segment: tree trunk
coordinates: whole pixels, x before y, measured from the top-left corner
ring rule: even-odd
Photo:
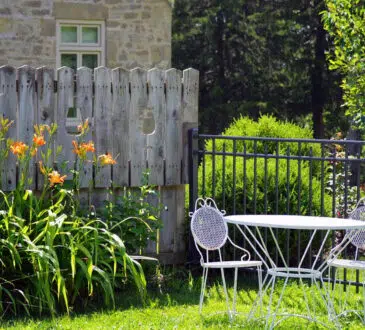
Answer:
[[[312,66],[311,82],[312,88],[312,113],[314,136],[316,138],[323,138],[324,136],[323,110],[326,99],[326,92],[324,88],[325,61],[325,57],[326,33],[321,22],[321,19],[318,13],[315,18],[317,24],[315,36],[315,55],[314,62]]]

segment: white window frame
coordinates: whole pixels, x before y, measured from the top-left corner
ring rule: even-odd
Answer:
[[[94,54],[98,55],[98,66],[105,66],[105,21],[77,20],[57,20],[56,25],[56,68],[61,67],[61,54],[77,54],[77,68],[82,67],[82,54]],[[76,26],[77,30],[77,43],[61,43],[61,26]],[[82,43],[82,27],[98,27],[98,43],[88,43],[86,44]],[[80,111],[77,107],[76,112],[76,117],[67,118],[66,125],[69,129],[75,129],[77,125],[79,125],[82,119]]]
[[[56,65],[58,69],[61,65],[61,54],[77,54],[77,67],[82,67],[82,54],[98,54],[98,66],[105,66],[105,21],[79,20],[57,20],[56,25]],[[77,43],[61,43],[61,26],[75,26],[77,29]],[[82,37],[82,27],[98,27],[98,43],[90,43],[84,44],[81,39]]]

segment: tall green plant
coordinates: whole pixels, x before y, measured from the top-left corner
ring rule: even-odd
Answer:
[[[58,311],[69,311],[70,306],[88,299],[89,296],[98,295],[104,298],[104,303],[110,307],[114,306],[114,290],[122,285],[121,278],[127,278],[127,273],[131,273],[140,294],[144,299],[146,283],[141,266],[128,256],[123,242],[102,219],[79,217],[75,214],[64,214],[65,203],[73,203],[73,196],[68,191],[61,189],[54,196],[55,204],[34,215],[32,223],[23,218],[17,217],[13,212],[15,205],[3,194],[4,199],[9,208],[1,213],[0,242],[1,283],[0,289],[2,297],[0,308],[3,313],[10,311],[14,313],[23,308],[28,312],[35,310],[40,313],[47,312],[54,314]],[[31,204],[30,193],[23,198]]]
[[[48,126],[44,125],[36,126],[32,145],[28,146],[21,141],[9,141],[6,137],[6,131],[11,123],[3,120],[0,136],[1,154],[6,155],[9,151],[18,157],[19,179],[16,189],[11,192],[0,192],[0,316],[25,311],[29,314],[36,312],[40,314],[47,313],[53,315],[60,311],[69,312],[71,307],[79,303],[85,304],[91,297],[102,297],[105,305],[113,307],[115,303],[114,291],[125,283],[127,278],[131,277],[142,299],[145,298],[146,281],[141,265],[129,257],[122,239],[118,235],[118,222],[111,224],[89,212],[87,216],[83,216],[78,201],[79,177],[75,171],[71,172],[74,182],[73,189],[69,190],[61,188],[67,174],[62,174],[52,168],[50,145],[57,128],[56,125]],[[39,193],[28,189],[32,182],[28,180],[28,172],[34,157],[38,157],[39,170],[43,177],[43,185]],[[74,151],[80,159],[79,164],[86,160],[85,153],[94,152],[92,142],[74,143]],[[116,162],[109,153],[93,158],[98,162],[98,166],[109,166]],[[87,129],[85,122],[80,129]]]

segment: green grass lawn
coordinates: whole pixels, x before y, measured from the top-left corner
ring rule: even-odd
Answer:
[[[257,287],[255,282],[246,279],[249,275],[242,273],[239,288],[237,307],[239,314],[234,321],[230,322],[225,312],[225,305],[222,287],[219,283],[219,276],[215,277],[211,280],[203,309],[203,315],[199,315],[198,306],[200,283],[200,276],[193,277],[186,271],[173,271],[162,278],[160,287],[155,284],[149,288],[149,298],[145,306],[140,302],[136,293],[132,291],[120,292],[117,296],[117,310],[99,310],[95,301],[94,307],[83,313],[74,312],[69,316],[61,316],[55,319],[45,318],[20,318],[3,321],[1,328],[6,329],[86,329],[94,330],[99,329],[223,329],[230,328],[253,329],[262,329],[265,325],[263,317],[247,323],[245,314],[248,313],[257,294]],[[301,313],[304,309],[304,298],[297,284],[293,282],[289,286],[283,299],[283,308],[284,312]],[[302,318],[292,317],[281,322],[277,329],[322,329],[327,328],[320,324],[308,321]],[[365,327],[355,315],[349,315],[340,319],[341,325],[344,329],[361,329]],[[357,306],[361,303],[362,293],[356,293],[354,289],[350,294],[351,306]],[[328,322],[325,308],[320,303],[317,312],[321,321],[331,327],[331,323]],[[307,292],[309,297],[319,302],[321,297],[308,287]],[[336,306],[343,293],[335,291],[335,298]],[[278,299],[279,289],[274,298]],[[268,303],[268,296],[264,302]],[[229,293],[232,297],[232,288]]]

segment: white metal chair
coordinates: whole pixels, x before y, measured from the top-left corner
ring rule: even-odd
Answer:
[[[347,290],[341,309],[339,313],[337,313],[337,317],[351,313],[355,313],[362,321],[365,325],[365,260],[359,260],[359,249],[364,251],[365,247],[365,230],[361,229],[362,230],[354,230],[346,231],[346,235],[350,235],[351,244],[355,246],[355,255],[354,259],[342,259],[336,258],[329,261],[329,267],[336,267],[335,271],[334,282],[336,285],[336,281],[338,269],[346,269],[354,271],[363,271],[363,279],[362,283],[363,295],[363,302],[362,311],[357,309],[347,309],[347,305],[348,295],[350,291],[350,286]],[[354,220],[365,221],[365,198],[361,198],[358,202],[354,210],[349,214],[349,218]],[[351,280],[348,282],[352,282]]]
[[[228,235],[228,228],[227,224],[224,220],[225,211],[218,210],[215,201],[210,198],[197,198],[195,205],[195,211],[188,214],[191,216],[191,229],[195,244],[200,256],[200,260],[203,271],[199,310],[201,314],[209,268],[221,269],[221,273],[226,302],[228,315],[231,320],[236,313],[237,278],[238,268],[247,268],[256,267],[258,272],[260,303],[261,301],[262,279],[261,261],[251,260],[249,251],[235,244]],[[239,261],[223,261],[221,248],[224,246],[227,240],[236,248],[243,251],[244,254]],[[234,293],[232,307],[232,311],[230,307],[224,273],[224,268],[229,268],[234,269]],[[218,251],[219,261],[210,261],[209,251]],[[201,248],[206,251],[204,258]]]

